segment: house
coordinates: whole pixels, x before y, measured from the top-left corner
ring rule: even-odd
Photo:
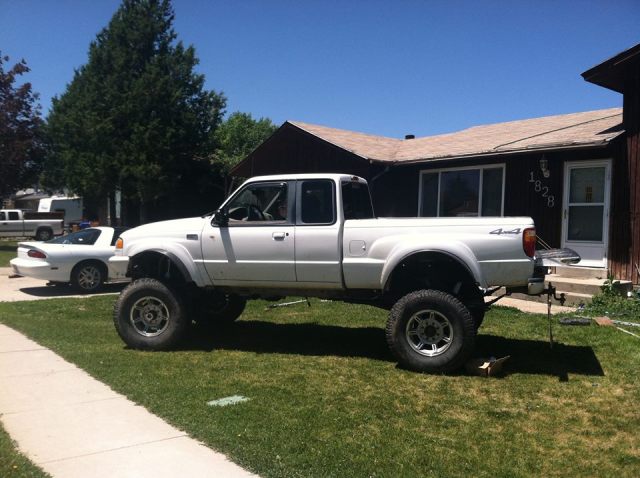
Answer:
[[[586,81],[623,93],[623,107],[560,115],[472,127],[458,132],[419,138],[409,135],[402,139],[388,138],[288,120],[268,139],[232,170],[232,175],[242,177],[266,174],[315,172],[342,172],[362,176],[370,182],[375,209],[379,216],[532,216],[536,223],[538,236],[551,247],[571,247],[582,256],[581,267],[594,269],[604,278],[608,274],[637,283],[640,275],[640,184],[640,93],[640,44],[583,73]]]

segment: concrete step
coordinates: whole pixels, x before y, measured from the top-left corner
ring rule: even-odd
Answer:
[[[591,279],[607,279],[608,275],[608,269],[604,268],[581,267],[577,266],[559,266],[555,268],[555,275],[568,278]]]
[[[546,276],[547,287],[550,282],[560,291],[594,295],[601,293],[603,287],[607,279],[585,278],[570,278],[554,274],[550,274]],[[621,294],[624,295],[633,288],[631,281],[614,281],[613,288]]]
[[[559,297],[563,292],[565,296],[564,306],[571,307],[576,307],[582,304],[588,304],[591,300],[593,296],[590,294],[584,294],[573,292],[564,292],[558,290],[555,294]],[[531,296],[524,294],[512,294],[510,297],[521,300],[527,300],[533,302],[546,304],[547,300],[546,294],[539,296]],[[560,302],[552,298],[552,305],[555,306],[560,305]]]

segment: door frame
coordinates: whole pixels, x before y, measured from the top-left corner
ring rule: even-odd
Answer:
[[[584,267],[599,267],[606,268],[608,260],[609,236],[610,203],[612,170],[612,159],[607,159],[572,161],[565,161],[564,167],[563,190],[562,219],[562,230],[561,243],[562,247],[570,247],[574,244],[598,244],[594,242],[582,241],[567,241],[568,230],[570,179],[570,171],[572,168],[605,167],[604,201],[603,234],[603,255],[601,265],[585,264]],[[582,266],[579,262],[576,266]]]

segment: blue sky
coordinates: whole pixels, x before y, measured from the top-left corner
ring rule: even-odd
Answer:
[[[422,136],[454,131],[479,124],[621,106],[622,96],[583,81],[579,73],[639,42],[640,0],[564,1],[473,1],[255,0],[216,1],[175,0],[175,29],[183,43],[194,45],[200,59],[199,72],[206,74],[207,88],[224,92],[228,99],[228,112],[241,111],[271,118],[277,125],[289,119],[395,137],[410,133]],[[120,3],[114,0],[0,0],[0,50],[14,61],[24,57],[32,69],[29,78],[40,97],[46,115],[52,96],[62,94],[75,69],[86,62],[89,43],[110,19]]]

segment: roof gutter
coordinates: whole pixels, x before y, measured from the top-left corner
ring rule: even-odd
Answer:
[[[605,148],[611,144],[611,140],[601,142],[575,145],[555,146],[533,148],[516,150],[502,151],[496,151],[474,154],[445,156],[432,158],[414,159],[401,161],[395,160],[392,165],[403,165],[443,161],[461,159],[471,159],[491,157],[495,156],[514,155],[525,154],[533,152],[543,152],[556,151],[575,150],[595,148]],[[613,140],[620,136],[616,136]]]

